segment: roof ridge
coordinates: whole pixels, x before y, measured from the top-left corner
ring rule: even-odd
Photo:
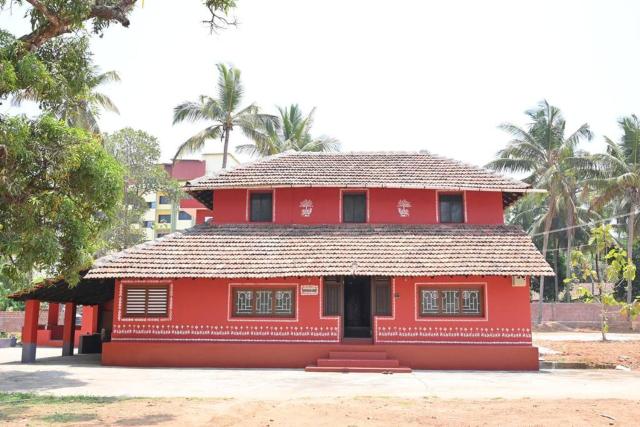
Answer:
[[[441,155],[437,154],[429,153],[433,158],[446,161],[452,162],[466,167],[471,168],[485,172],[499,178],[508,180],[515,184],[525,184],[529,188],[533,187],[531,185],[525,182],[499,173],[482,166],[475,165],[464,161]]]
[[[244,163],[240,163],[230,168],[226,169],[222,169],[210,175],[205,175],[193,180],[185,182],[187,186],[188,185],[197,184],[199,181],[211,178],[221,177],[227,174],[253,166],[257,164],[266,163],[283,156],[288,153],[295,152],[294,150],[289,150],[282,152],[267,156],[257,158],[257,159]]]

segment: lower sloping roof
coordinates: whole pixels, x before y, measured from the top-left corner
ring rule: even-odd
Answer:
[[[114,279],[98,279],[88,280],[84,278],[75,286],[71,286],[62,278],[56,278],[54,279],[48,279],[34,285],[30,288],[12,294],[9,298],[22,301],[33,299],[46,302],[63,303],[71,302],[81,305],[94,305],[101,304],[113,299],[114,291]]]
[[[177,232],[102,259],[86,274],[85,279],[106,278],[168,278],[191,277],[222,278],[256,278],[306,276],[341,275],[432,276],[441,275],[553,275],[553,271],[525,233],[520,228],[512,226],[462,225],[390,225],[350,224],[307,226],[246,224],[218,225],[203,224],[182,232]]]

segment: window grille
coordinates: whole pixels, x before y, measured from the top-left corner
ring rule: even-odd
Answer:
[[[442,316],[446,317],[457,316],[461,316],[476,317],[483,316],[483,287],[469,288],[443,288],[421,287],[418,294],[419,312],[420,316]]]
[[[295,306],[295,290],[290,288],[266,289],[233,289],[233,315],[240,317],[244,316],[267,317],[293,317]]]

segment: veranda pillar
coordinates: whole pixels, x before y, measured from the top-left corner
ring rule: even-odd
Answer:
[[[74,303],[65,303],[64,319],[63,332],[63,337],[62,356],[69,356],[73,355],[74,349],[75,328],[76,306]]]
[[[93,306],[84,305],[82,308],[82,314],[81,333],[82,335],[95,334],[97,331],[98,327],[99,309],[99,305],[91,305]]]
[[[38,325],[39,317],[40,301],[36,300],[27,300],[25,304],[25,320],[22,332],[22,354],[21,359],[22,363],[31,363],[35,362],[36,354]]]
[[[59,303],[49,303],[48,313],[47,328],[48,329],[54,329],[52,328],[58,325],[59,313]]]

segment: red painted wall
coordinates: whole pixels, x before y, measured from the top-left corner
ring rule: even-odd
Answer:
[[[118,281],[116,288],[117,307],[114,313],[112,340],[155,340],[185,342],[322,342],[339,343],[342,335],[339,317],[323,317],[321,311],[322,291],[321,278],[287,278],[269,280],[178,279],[172,282],[160,281],[171,286],[169,316],[165,319],[128,319],[124,317],[121,297],[122,287],[139,281]],[[529,292],[528,287],[512,287],[510,277],[478,277],[398,278],[393,280],[393,315],[386,317],[377,317],[374,322],[374,343],[395,344],[429,343],[446,344],[531,344]],[[483,318],[422,318],[418,316],[417,285],[440,287],[461,286],[465,284],[484,286],[485,312]],[[292,319],[231,318],[230,288],[237,285],[247,286],[297,287],[296,317]],[[318,285],[318,295],[300,295],[300,285]],[[152,281],[142,281],[142,283],[159,283]]]
[[[324,188],[274,188],[274,222],[281,224],[335,224],[341,222],[341,194],[346,191],[360,191],[354,189]],[[368,218],[370,223],[429,224],[437,223],[437,191],[433,190],[378,188],[365,190],[368,196]],[[500,224],[504,222],[503,215],[502,196],[500,192],[466,191],[465,196],[466,223],[474,224]],[[247,223],[248,215],[247,207],[248,195],[251,191],[266,191],[259,190],[231,189],[231,190],[215,190],[214,223]]]
[[[339,319],[335,317],[323,318],[320,314],[320,286],[317,295],[301,295],[299,289],[301,285],[319,285],[320,278],[293,279],[288,278],[276,280],[259,280],[179,279],[172,282],[159,281],[164,284],[170,283],[170,305],[168,319],[127,319],[124,315],[122,304],[122,287],[130,283],[159,283],[152,281],[117,281],[115,299],[117,306],[114,315],[112,337],[113,341],[126,340],[146,340],[150,338],[167,341],[204,342],[339,342]],[[253,318],[234,318],[230,316],[231,308],[230,288],[239,284],[248,287],[264,286],[283,287],[296,287],[296,317],[291,319]]]

